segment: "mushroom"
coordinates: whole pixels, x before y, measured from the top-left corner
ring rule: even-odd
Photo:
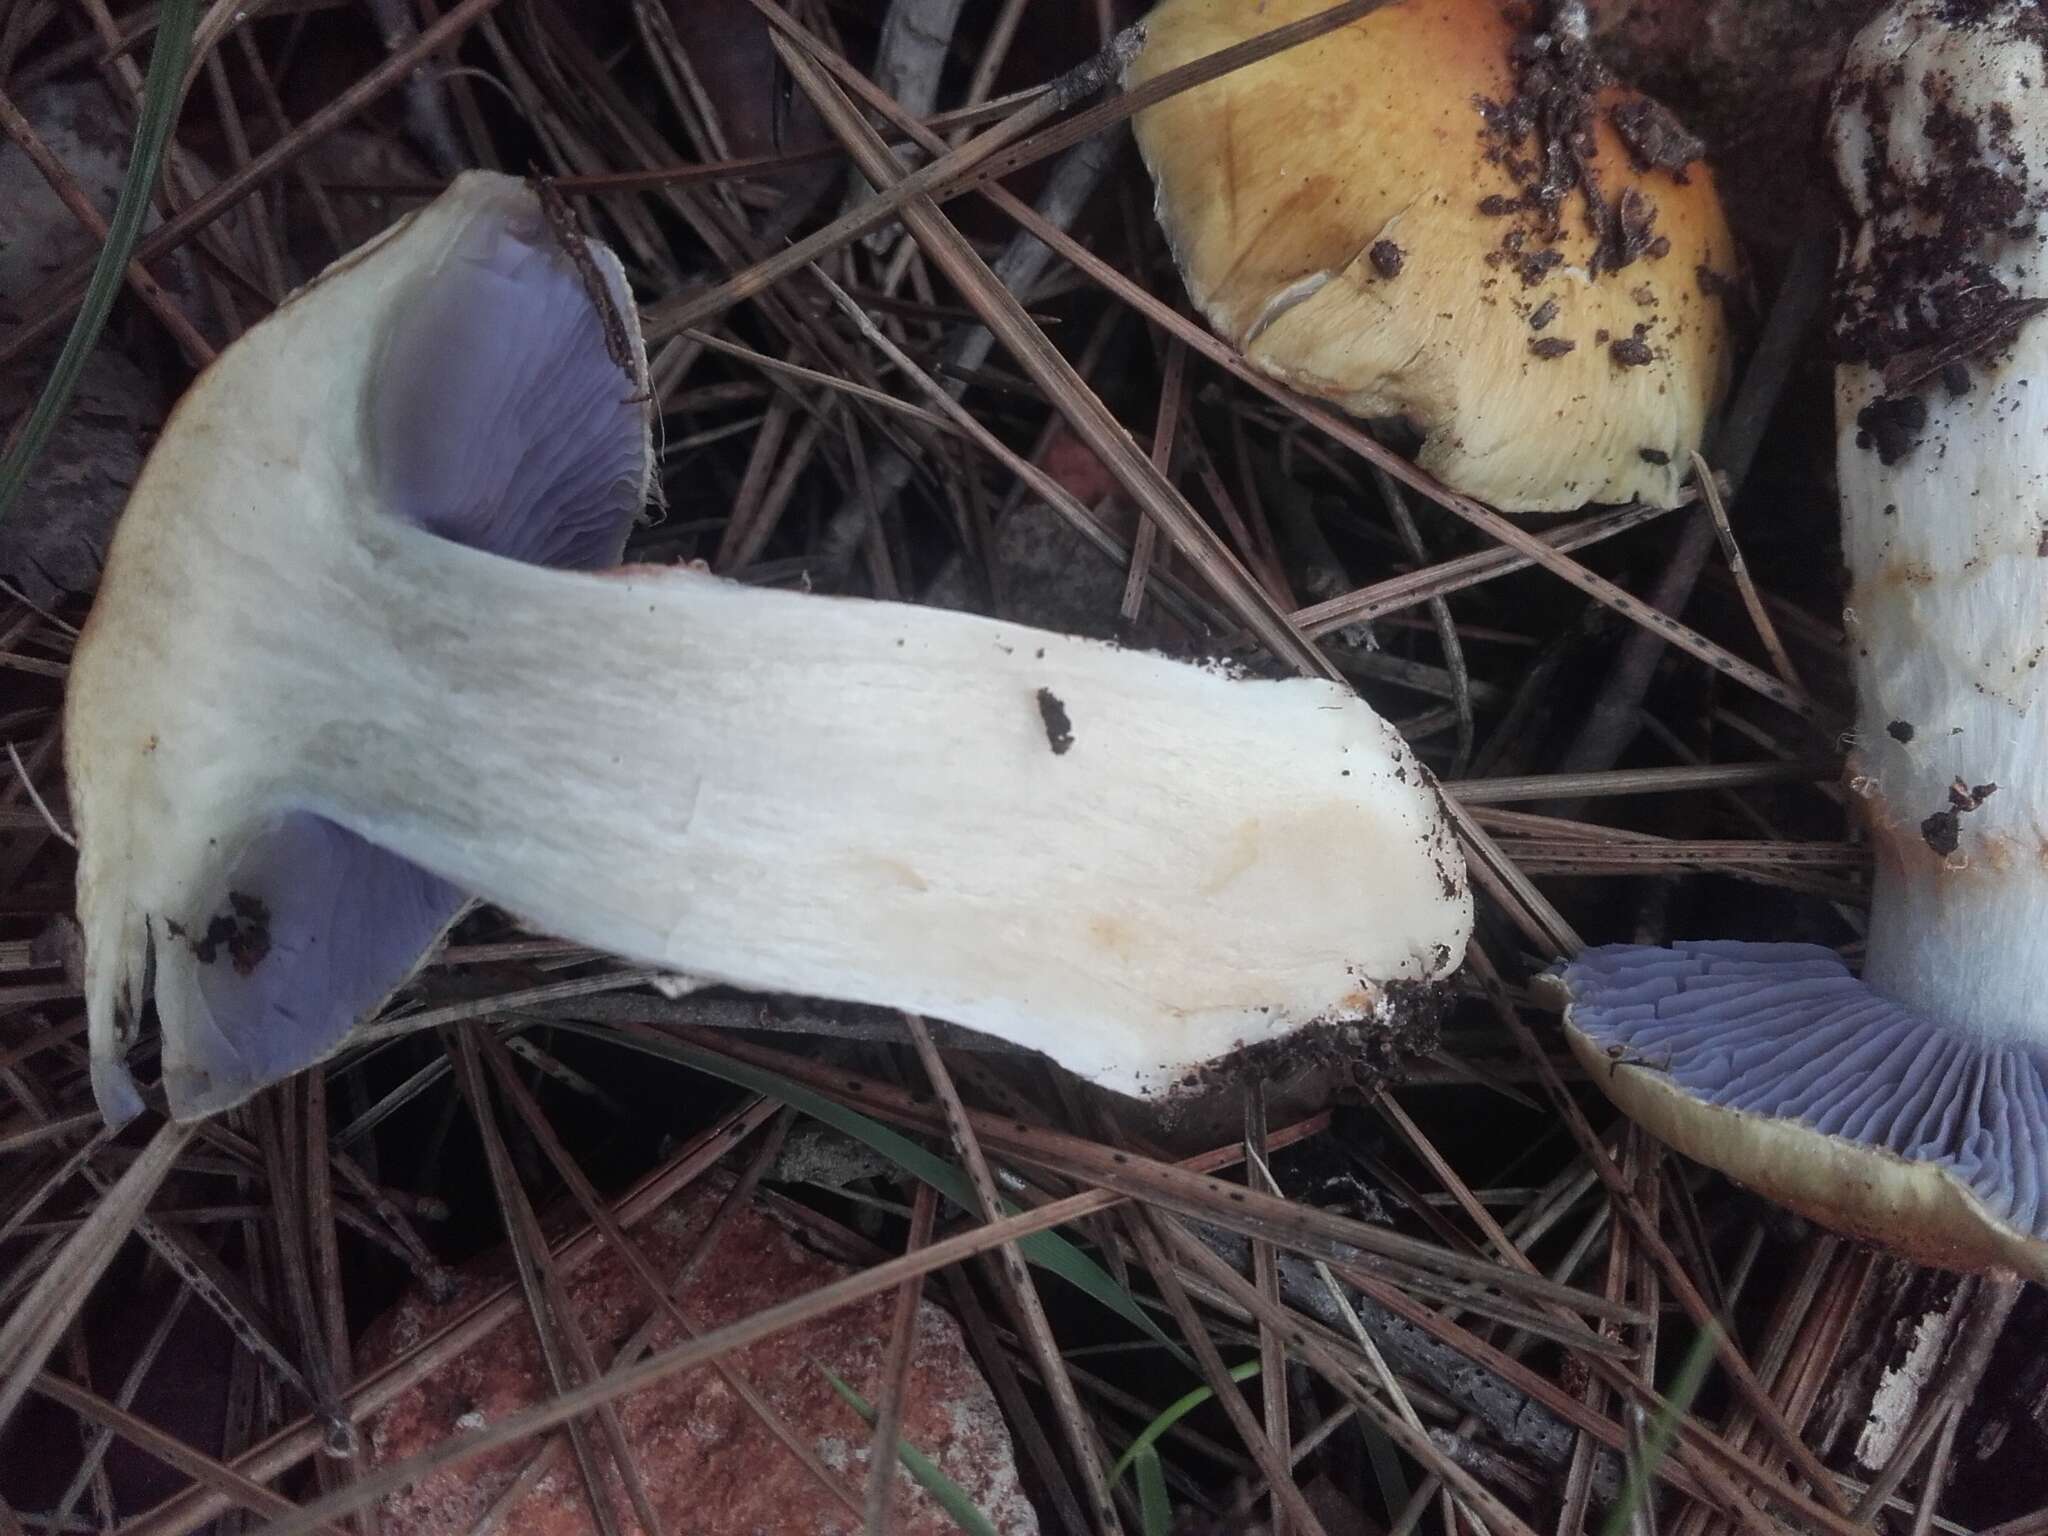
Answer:
[[[1881,13],[1854,41],[1835,95],[1831,149],[1849,213],[1836,299],[1838,454],[1843,542],[1851,583],[1847,621],[1859,708],[1850,767],[1876,856],[1866,960],[1859,980],[1830,949],[1787,943],[1596,949],[1563,970],[1572,1043],[1604,1091],[1672,1145],[1826,1224],[1944,1268],[2003,1268],[2048,1280],[2048,948],[2039,935],[2048,800],[2048,566],[2041,498],[2048,475],[2048,328],[2038,323],[2048,228],[2048,114],[2040,100],[2046,33],[2034,3],[1903,0]]]
[[[1662,106],[1611,82],[1587,46],[1583,0],[1563,0],[1546,31],[1516,25],[1531,7],[1490,0],[1393,0],[1350,24],[1141,110],[1133,126],[1156,187],[1156,210],[1195,306],[1258,369],[1363,417],[1407,417],[1424,433],[1419,462],[1447,485],[1511,511],[1556,511],[1635,498],[1672,506],[1729,376],[1725,293],[1736,274],[1736,253],[1698,143]],[[1319,10],[1324,0],[1165,0],[1147,18],[1145,46],[1126,74],[1128,87]]]
[[[1269,681],[950,611],[754,588],[684,569],[589,570],[615,560],[652,474],[647,368],[627,287],[610,253],[570,231],[518,180],[469,173],[436,201],[330,269],[227,350],[185,395],[138,479],[71,670],[65,720],[95,1091],[110,1122],[141,1106],[124,1047],[153,992],[171,1114],[201,1117],[327,1056],[408,977],[472,894],[562,937],[705,980],[918,1010],[1040,1049],[1081,1076],[1128,1094],[1163,1094],[1200,1063],[1320,1020],[1377,1020],[1457,964],[1471,925],[1471,900],[1437,787],[1394,730],[1353,695],[1320,680]]]

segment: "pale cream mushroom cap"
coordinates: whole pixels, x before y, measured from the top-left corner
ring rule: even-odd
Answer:
[[[1670,248],[1593,277],[1594,240],[1581,191],[1569,193],[1555,250],[1563,260],[1527,284],[1502,240],[1534,220],[1481,211],[1487,197],[1516,198],[1522,190],[1505,166],[1489,158],[1482,102],[1507,103],[1517,90],[1510,50],[1517,30],[1497,0],[1398,0],[1352,23],[1138,112],[1133,129],[1157,189],[1157,211],[1194,302],[1208,321],[1266,374],[1363,417],[1409,416],[1427,433],[1419,462],[1449,486],[1510,511],[1563,511],[1593,502],[1673,504],[1728,379],[1730,344],[1722,294],[1736,272],[1737,255],[1707,167],[1638,170],[1609,113],[1644,98],[1612,86],[1597,96],[1595,169],[1608,200],[1635,188]],[[1127,87],[1326,8],[1326,0],[1166,0],[1148,16],[1146,44],[1127,74]],[[1616,357],[1612,344],[1640,336],[1650,358],[1633,366]],[[1387,274],[1373,256],[1384,241],[1399,249],[1399,271]]]
[[[1539,981],[1539,991],[1563,1005],[1566,1038],[1594,1084],[1630,1117],[1671,1147],[1833,1230],[1870,1242],[1918,1263],[1961,1271],[2009,1270],[2048,1281],[2048,1121],[2043,1050],[2031,1041],[1979,1033],[1949,1016],[1887,996],[1827,947],[1805,943],[1721,940],[1589,947]]]
[[[1725,1174],[1763,1197],[1836,1231],[1921,1264],[1967,1274],[2006,1269],[2048,1284],[2048,1244],[2002,1219],[1948,1168],[1814,1128],[1797,1120],[1704,1102],[1655,1064],[1616,1057],[1575,1024],[1568,1009],[1565,1035],[1578,1061],[1616,1107],[1668,1146]]]

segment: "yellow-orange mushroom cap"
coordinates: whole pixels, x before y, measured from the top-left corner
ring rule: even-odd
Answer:
[[[1210,323],[1266,374],[1363,417],[1408,417],[1426,434],[1419,462],[1451,487],[1512,511],[1560,511],[1599,501],[1673,504],[1728,379],[1730,347],[1724,301],[1738,261],[1711,176],[1677,122],[1654,103],[1591,72],[1578,75],[1576,161],[1591,173],[1545,203],[1529,194],[1547,171],[1540,140],[1569,96],[1531,86],[1555,70],[1520,6],[1489,0],[1396,0],[1354,22],[1153,105],[1134,116],[1134,131],[1157,188],[1157,211],[1193,300]],[[1165,0],[1148,17],[1146,43],[1127,74],[1127,87],[1323,9],[1327,0]],[[1565,44],[1569,56],[1596,70],[1579,42]]]

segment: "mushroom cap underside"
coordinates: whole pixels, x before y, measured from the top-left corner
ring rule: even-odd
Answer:
[[[1601,1090],[1623,1111],[1672,1147],[1821,1224],[1925,1264],[1964,1272],[2001,1269],[2048,1281],[2048,1047],[1978,1038],[1890,1002],[1864,986],[1829,948],[1800,944],[1721,942],[1655,947],[1620,945],[1588,949],[1556,975],[1568,998],[1565,1025],[1573,1050]]]
[[[1583,190],[1567,193],[1554,230],[1525,196],[1534,144],[1506,139],[1495,125],[1519,89],[1511,51],[1518,33],[1496,0],[1397,0],[1350,24],[1160,102],[1137,114],[1133,128],[1156,185],[1158,214],[1197,308],[1263,372],[1363,416],[1408,416],[1426,431],[1420,462],[1452,487],[1514,511],[1554,511],[1631,499],[1673,505],[1730,372],[1726,299],[1739,259],[1704,163],[1638,168],[1647,124],[1671,121],[1643,96],[1609,84],[1592,97],[1593,168],[1609,205],[1627,201],[1635,254],[1617,270],[1594,271],[1600,249]],[[1322,9],[1320,0],[1166,0],[1147,19],[1147,42],[1126,77],[1129,86]]]
[[[332,265],[219,357],[179,403],[143,470],[117,531],[66,690],[66,766],[81,839],[80,898],[96,1094],[110,1124],[129,1119],[142,1106],[121,1054],[119,1014],[133,1027],[154,976],[170,1110],[182,1120],[220,1111],[334,1052],[351,1026],[406,981],[467,901],[458,888],[304,807],[281,804],[239,848],[214,851],[212,816],[243,810],[236,787],[261,781],[262,731],[245,727],[223,751],[218,720],[262,706],[240,697],[231,642],[236,604],[289,601],[293,583],[321,584],[320,559],[353,546],[333,523],[392,518],[512,560],[585,569],[613,564],[646,497],[653,461],[644,351],[626,278],[608,250],[551,222],[534,187],[509,176],[471,171],[430,204]]]

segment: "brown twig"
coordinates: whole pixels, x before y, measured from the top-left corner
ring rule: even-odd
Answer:
[[[923,1282],[906,1282],[898,1292],[874,1403],[876,1411],[870,1445],[864,1512],[866,1536],[889,1536],[894,1512],[893,1493],[898,1476],[898,1443],[917,1331],[917,1316],[923,1300]],[[931,1240],[938,1197],[932,1185],[920,1184],[916,1190],[905,1252],[915,1252]]]
[[[243,167],[198,196],[138,242],[132,260],[145,265],[178,248],[292,164],[311,146],[340,128],[400,83],[418,62],[448,46],[497,5],[501,0],[462,0],[446,16],[345,91]],[[16,364],[36,346],[67,324],[90,279],[90,263],[80,262],[19,301],[24,312],[33,316],[0,344],[0,369]]]
[[[1036,1362],[1068,1442],[1070,1456],[1089,1495],[1095,1526],[1116,1536],[1123,1528],[1113,1501],[1098,1440],[1076,1394],[1021,1250],[1012,1242],[993,1249],[1004,1278],[1004,1292]],[[979,1216],[984,1223],[996,1222],[1005,1210],[975,1127],[923,1020],[907,1013],[904,1018],[923,1069],[938,1099],[949,1134],[969,1176]]]
[[[105,219],[6,93],[0,90],[0,129],[20,148],[68,210],[94,239],[104,241],[109,230]],[[131,260],[125,272],[128,286],[173,337],[190,364],[202,368],[216,356],[215,350],[139,260]]]

